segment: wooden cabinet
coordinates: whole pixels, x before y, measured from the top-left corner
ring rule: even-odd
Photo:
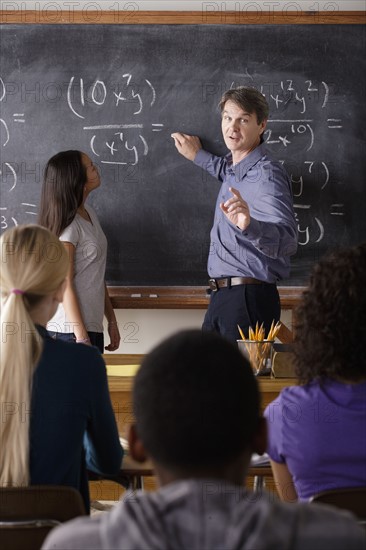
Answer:
[[[126,433],[126,427],[133,421],[132,402],[132,391],[134,375],[138,368],[138,363],[135,359],[140,359],[140,356],[127,356],[131,362],[134,358],[135,364],[127,364],[117,363],[118,359],[114,358],[112,365],[108,356],[105,357],[107,365],[109,387],[112,403],[120,433],[123,437]],[[296,379],[276,379],[264,377],[258,377],[259,385],[262,397],[262,411],[272,401],[276,398],[282,388],[296,384]],[[128,359],[120,359],[122,356],[118,356],[120,362]]]

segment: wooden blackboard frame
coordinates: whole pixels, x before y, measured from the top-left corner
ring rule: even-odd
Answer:
[[[135,309],[207,309],[209,301],[209,297],[206,293],[206,287],[196,286],[174,286],[170,287],[166,286],[152,287],[123,286],[117,287],[108,287],[108,291],[114,308]],[[278,287],[282,309],[291,310],[297,306],[302,294],[306,287],[300,286],[296,287],[284,286]]]
[[[136,24],[195,25],[199,24],[220,25],[224,24],[233,25],[257,25],[270,24],[274,25],[329,24],[345,25],[352,24],[364,25],[366,21],[366,11],[289,11],[285,10],[271,11],[204,11],[150,11],[128,10],[105,11],[73,10],[50,10],[42,8],[38,10],[0,10],[0,24],[22,24],[26,25],[43,24],[111,24],[132,25]],[[136,309],[206,309],[209,301],[205,287],[179,287],[175,286],[143,287],[116,286],[107,288],[114,308]],[[282,309],[294,309],[298,303],[305,288],[301,286],[297,287],[281,286],[279,290]]]
[[[201,24],[220,25],[224,24],[237,25],[292,24],[366,24],[366,11],[289,11],[285,9],[276,11],[227,11],[223,10],[215,11],[150,11],[128,10],[103,11],[79,10],[49,10],[44,7],[37,10],[0,10],[0,24],[118,24],[171,24],[178,25]]]

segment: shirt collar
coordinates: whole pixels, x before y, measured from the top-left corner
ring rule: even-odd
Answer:
[[[46,328],[38,324],[35,324],[36,328],[41,337],[44,338],[50,337],[48,332]]]
[[[266,155],[266,148],[264,143],[262,143],[252,151],[238,163],[234,165],[232,163],[232,153],[227,154],[228,161],[230,164],[229,170],[235,175],[236,179],[242,179],[253,166],[262,158]]]

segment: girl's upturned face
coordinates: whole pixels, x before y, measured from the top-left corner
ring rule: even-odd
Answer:
[[[99,187],[101,182],[100,181],[100,176],[99,172],[97,168],[91,160],[86,154],[82,153],[82,164],[86,170],[86,185],[89,192]]]

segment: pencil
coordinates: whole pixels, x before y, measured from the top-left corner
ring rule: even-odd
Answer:
[[[237,325],[237,327],[238,329],[242,340],[245,340],[245,338],[244,334],[239,325]]]

